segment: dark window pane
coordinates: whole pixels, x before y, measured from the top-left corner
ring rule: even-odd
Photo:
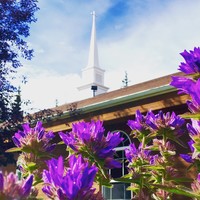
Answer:
[[[112,169],[111,172],[111,177],[114,178],[118,178],[122,176],[122,168],[114,168],[116,169]]]
[[[128,174],[128,169],[125,165],[124,170],[124,175]]]
[[[125,188],[126,190],[125,195],[125,199],[131,199],[131,191],[126,189],[131,185],[129,184],[125,184]]]
[[[129,146],[130,144],[130,142],[128,138],[124,140],[124,146]]]
[[[116,151],[115,154],[114,158],[115,156],[115,159],[119,159],[123,157],[123,151]]]
[[[125,187],[124,189],[124,184],[114,184],[114,187],[112,189],[112,198],[115,199],[124,199],[124,194],[125,190],[124,192]]]
[[[106,187],[103,187],[103,196],[105,200],[111,199],[110,198],[110,193],[111,189]]]
[[[103,187],[103,196],[105,200],[130,200],[131,198],[131,191],[127,191],[126,189],[130,186],[129,184],[119,183],[113,183],[113,188],[109,188]]]

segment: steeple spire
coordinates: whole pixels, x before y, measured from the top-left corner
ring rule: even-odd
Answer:
[[[96,15],[94,10],[91,14],[92,14],[92,29],[91,33],[90,46],[89,52],[88,63],[87,68],[92,67],[99,67],[98,51],[98,49],[96,39]]]
[[[86,93],[92,94],[91,87],[92,89],[94,85],[96,89],[97,87],[96,95],[101,94],[106,92],[109,88],[104,85],[104,74],[105,70],[101,69],[101,68],[99,65],[98,51],[96,39],[96,15],[94,10],[91,14],[92,14],[92,28],[91,35],[89,52],[88,63],[86,67],[82,70],[82,86],[80,86],[79,85],[78,90],[85,93],[82,93],[86,96],[87,96]]]

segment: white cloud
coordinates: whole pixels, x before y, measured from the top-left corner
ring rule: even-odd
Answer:
[[[53,71],[39,70],[34,70],[30,68],[28,68],[32,66],[28,66],[24,71],[24,69],[19,71],[19,74],[23,74],[27,77],[28,81],[26,84],[20,84],[21,89],[21,93],[23,100],[29,100],[31,101],[31,105],[30,105],[24,109],[28,112],[35,112],[39,110],[44,109],[51,108],[56,106],[56,102],[57,100],[59,105],[72,102],[82,98],[79,93],[78,93],[76,88],[80,85],[80,76],[77,74],[67,74],[61,75]],[[19,85],[19,81],[17,81],[18,83]]]
[[[97,37],[98,41],[100,66],[106,70],[105,79],[106,86],[111,90],[120,88],[126,71],[130,81],[129,85],[148,80],[161,76],[176,72],[179,64],[182,59],[179,53],[185,49],[189,50],[200,44],[200,20],[199,15],[200,5],[200,1],[193,1],[185,0],[184,3],[180,0],[168,1],[165,2],[157,0],[152,2],[147,0],[141,8],[141,1],[130,1],[130,8],[120,20],[110,24],[103,30],[97,29]],[[76,100],[80,98],[76,88],[79,84],[81,71],[86,65],[88,56],[91,24],[91,20],[90,11],[96,10],[97,16],[97,28],[99,22],[103,28],[101,19],[109,10],[112,6],[113,1],[101,1],[101,6],[99,6],[99,1],[88,1],[89,3],[78,1],[61,1],[40,1],[41,10],[38,14],[38,22],[32,26],[31,33],[30,42],[35,51],[35,58],[29,63],[30,67],[25,61],[25,68],[29,77],[29,82],[23,88],[23,98],[30,99],[34,103],[34,107],[41,109],[54,106],[57,98],[60,104]],[[109,18],[104,22],[109,23]]]
[[[110,76],[109,81],[110,82],[120,85],[122,80],[121,75],[123,70],[128,72],[132,84],[176,72],[179,64],[182,58],[179,54],[181,52],[185,49],[189,50],[200,44],[200,18],[197,16],[200,8],[200,2],[198,1],[194,4],[186,0],[184,4],[180,4],[180,1],[174,1],[165,8],[152,13],[146,18],[141,17],[137,25],[130,26],[126,32],[126,36],[117,40],[112,40],[112,38],[104,38],[100,43],[100,50],[102,65],[103,67],[108,69],[110,74],[115,73],[115,76]],[[129,16],[130,25],[135,20]],[[189,13],[186,16],[185,13]],[[119,72],[116,71],[117,68]],[[113,80],[110,79],[114,77]]]

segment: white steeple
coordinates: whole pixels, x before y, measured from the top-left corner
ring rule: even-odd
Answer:
[[[94,11],[90,14],[92,14],[93,21],[92,22],[92,29],[91,34],[90,47],[89,52],[88,63],[87,68],[92,67],[99,67],[98,51],[96,39],[96,18],[95,11]]]
[[[89,55],[88,59],[88,63],[86,67],[82,70],[82,86],[78,87],[78,90],[83,93],[84,96],[86,97],[90,97],[94,94],[96,94],[96,95],[104,93],[109,89],[108,87],[104,86],[104,74],[105,70],[101,69],[99,65],[98,51],[96,39],[96,18],[95,11],[94,11],[90,14],[92,14],[92,27],[90,43]],[[97,86],[97,91],[96,89],[95,93],[91,90],[92,86]]]

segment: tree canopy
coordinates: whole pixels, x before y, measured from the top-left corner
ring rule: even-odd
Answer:
[[[37,5],[37,0],[0,0],[0,147],[1,145],[0,154],[0,165],[5,165],[14,161],[14,158],[12,154],[4,153],[7,149],[12,147],[13,143],[12,141],[12,137],[15,132],[19,127],[18,125],[23,122],[23,112],[21,109],[21,105],[22,103],[19,90],[13,103],[9,97],[15,93],[12,92],[17,92],[17,86],[10,84],[10,78],[15,76],[15,72],[17,72],[17,68],[21,66],[20,58],[23,58],[29,60],[33,57],[33,50],[29,48],[27,43],[25,40],[29,35],[30,25],[32,22],[36,22],[35,12],[39,9]]]
[[[25,39],[29,36],[29,32],[30,28],[29,25],[37,20],[34,15],[38,9],[37,4],[37,0],[0,0],[0,58],[0,92],[4,91],[13,91],[15,87],[11,85],[8,79],[8,75],[10,76],[17,70],[15,69],[21,66],[21,64],[18,58],[22,57],[28,60],[32,58],[33,54],[33,50],[29,48]]]

